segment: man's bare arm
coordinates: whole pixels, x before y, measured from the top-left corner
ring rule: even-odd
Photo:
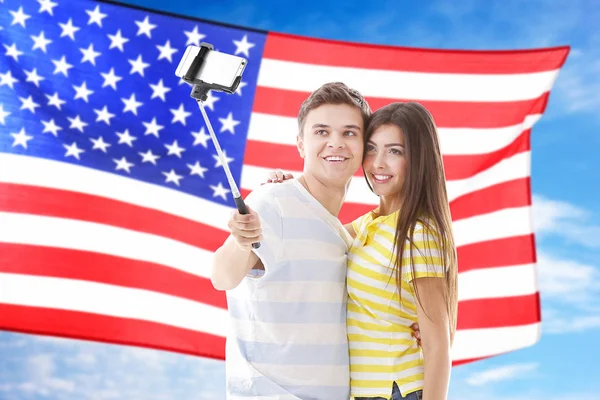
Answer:
[[[345,224],[344,227],[350,235],[352,238],[352,239],[356,238],[356,233],[354,229],[354,228],[351,223],[347,223],[349,224]]]
[[[252,243],[261,241],[262,237],[262,232],[258,215],[253,210],[249,209],[249,214],[245,215],[241,215],[237,210],[234,211],[228,225],[230,229],[231,234],[224,243],[214,254],[211,272],[211,281],[216,290],[229,290],[237,287],[252,268],[257,268],[262,269],[262,263],[256,254],[252,251],[251,247]]]

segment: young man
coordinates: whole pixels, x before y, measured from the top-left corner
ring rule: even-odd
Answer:
[[[228,306],[232,323],[226,349],[227,395],[230,400],[252,398],[285,400],[298,399],[328,400],[349,398],[349,361],[346,331],[346,255],[351,239],[337,217],[343,203],[350,179],[362,163],[364,127],[371,111],[363,96],[341,83],[329,83],[316,90],[302,104],[298,118],[299,129],[297,144],[300,155],[304,160],[303,175],[297,179],[274,185],[264,185],[252,192],[246,199],[251,214],[241,215],[235,210],[229,224],[232,234],[215,254],[211,279],[216,289],[227,290]],[[253,249],[250,244],[260,240],[260,249]]]

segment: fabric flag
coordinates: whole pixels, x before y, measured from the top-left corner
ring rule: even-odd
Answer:
[[[235,178],[245,194],[265,181],[268,171],[279,167],[298,176],[302,163],[295,148],[296,118],[301,102],[324,82],[341,81],[362,92],[374,110],[393,101],[418,101],[431,110],[439,127],[459,258],[459,318],[453,358],[456,365],[533,345],[540,337],[540,300],[536,277],[535,245],[531,219],[530,156],[530,130],[544,112],[554,81],[570,50],[566,47],[518,51],[453,51],[379,46],[314,39],[225,25],[111,3],[82,0],[3,0],[0,21],[0,329],[137,346],[223,359],[228,320],[224,294],[213,289],[208,276],[212,253],[227,237],[227,222],[234,205],[226,178],[189,87],[174,75],[186,46],[206,41],[220,51],[245,57],[250,61],[236,94],[211,93],[206,107]],[[345,223],[374,208],[379,199],[369,191],[360,170],[353,179],[340,219]]]

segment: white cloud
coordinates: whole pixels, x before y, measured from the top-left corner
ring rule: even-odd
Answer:
[[[542,243],[537,255],[539,289],[542,297],[542,328],[544,334],[562,334],[585,331],[600,328],[600,265],[591,265],[563,255],[559,257],[553,254],[556,250],[556,244],[551,248],[545,244],[545,238],[551,237],[561,239],[568,245],[575,245],[590,249],[600,248],[600,226],[594,225],[594,215],[588,211],[567,202],[549,199],[538,195],[533,195],[533,222],[538,239],[538,245]],[[569,254],[577,254],[572,247]]]
[[[37,335],[28,336],[28,339],[34,342],[44,344],[48,344],[59,345],[68,347],[72,347],[77,345],[80,341],[75,341],[71,339],[60,337],[47,336]]]
[[[14,340],[5,342],[0,342],[0,348],[17,348],[24,347],[27,343],[25,339],[18,339]]]
[[[18,391],[36,395],[47,396],[53,393],[72,393],[75,389],[76,385],[72,380],[60,378],[55,376],[56,366],[54,355],[47,353],[41,353],[29,356],[25,360],[25,368],[26,374],[22,377],[21,381],[6,385],[2,390],[7,392],[14,391]]]
[[[163,371],[166,367],[174,362],[172,354],[165,352],[156,351],[143,348],[123,346],[121,350],[120,358],[122,362],[127,364],[132,363],[143,363],[148,368],[158,371]]]
[[[203,400],[224,399],[225,372],[223,362],[162,351],[86,341],[45,338],[32,335],[0,333],[0,343],[19,341],[25,341],[24,347],[2,349],[4,368],[11,371],[11,375],[3,376],[0,388],[0,398],[23,398],[60,398],[66,400],[101,400],[124,399],[164,400],[177,399]]]
[[[593,222],[595,216],[588,211],[567,202],[548,199],[539,195],[533,195],[532,203],[533,215],[533,223],[536,234],[541,235],[542,237],[550,235],[561,237],[569,242],[590,248],[600,248],[600,226],[595,225]]]
[[[474,387],[469,385],[465,385],[457,390],[451,391],[448,397],[449,400],[562,400],[566,399],[589,400],[600,400],[600,395],[594,391],[586,391],[582,389],[578,391],[568,388],[563,391],[554,391],[544,390],[540,387],[530,387],[526,389],[516,389],[507,384],[505,387],[493,386]]]
[[[29,377],[35,380],[43,380],[51,377],[55,370],[55,366],[53,356],[49,354],[38,354],[27,359]]]
[[[575,316],[570,313],[563,310],[560,311],[552,308],[544,308],[542,315],[542,330],[543,334],[558,334],[577,333],[593,329],[597,329],[600,328],[600,317],[597,313],[586,315]]]
[[[561,224],[574,220],[581,220],[587,217],[588,213],[582,209],[563,201],[551,200],[539,195],[533,195],[532,201],[533,211],[534,225],[536,233],[540,233],[555,232],[560,230]]]
[[[600,271],[596,267],[576,262],[576,261],[557,258],[539,251],[538,256],[539,281],[541,293],[545,296],[559,300],[579,303],[585,301],[590,301],[600,290]]]
[[[577,49],[575,55],[570,57],[564,67],[556,83],[556,87],[562,107],[567,113],[582,112],[592,112],[596,113],[600,106],[600,97],[596,94],[600,92],[600,79],[597,78],[600,74],[600,49],[589,48],[585,50]]]
[[[600,8],[575,1],[567,3],[560,1],[533,0],[526,2],[515,0],[496,1],[479,3],[469,0],[464,3],[439,0],[429,4],[431,13],[443,19],[442,24],[448,27],[444,36],[435,38],[434,47],[481,49],[514,49],[561,46],[577,43],[577,48],[571,51],[556,80],[550,100],[550,104],[559,106],[552,112],[557,114],[590,113],[597,116],[600,105],[600,61],[600,49],[598,35],[591,34],[597,31],[597,22],[600,18]],[[421,45],[419,37],[411,36]]]
[[[57,391],[62,391],[73,392],[75,387],[75,383],[72,381],[59,378],[51,378],[45,381],[44,380],[44,384],[50,389]]]
[[[92,367],[96,364],[97,360],[97,356],[93,353],[82,351],[73,356],[66,359],[67,364]]]
[[[491,383],[495,383],[503,381],[518,379],[529,379],[534,375],[538,368],[538,363],[527,363],[525,364],[517,364],[502,366],[471,374],[466,380],[469,385],[476,386],[482,386]]]
[[[562,334],[585,331],[600,328],[600,277],[600,270],[596,267],[568,259],[562,259],[545,252],[539,251],[538,256],[539,286],[542,299],[542,334]]]
[[[562,259],[545,252],[539,251],[538,256],[539,287],[542,300],[542,334],[563,334],[587,331],[600,328],[600,269],[594,266],[578,262],[571,259]]]

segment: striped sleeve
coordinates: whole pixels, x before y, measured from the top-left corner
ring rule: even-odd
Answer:
[[[363,221],[366,216],[366,214],[354,219],[351,224],[353,228],[357,236],[361,230],[363,223]]]
[[[413,238],[412,261],[414,265],[414,274],[409,262],[410,258],[410,245],[407,239],[403,254],[403,279],[409,282],[416,278],[433,277],[444,277],[444,267],[442,255],[440,249],[439,236],[431,228],[427,228],[418,225],[414,231]]]
[[[278,262],[282,249],[283,244],[282,219],[282,213],[278,203],[273,197],[269,190],[265,188],[259,188],[252,192],[246,197],[245,201],[248,206],[259,215],[261,223],[262,234],[263,238],[258,249],[252,249],[262,262],[264,267],[264,272],[260,270],[253,270],[249,275],[255,277],[260,277]]]

